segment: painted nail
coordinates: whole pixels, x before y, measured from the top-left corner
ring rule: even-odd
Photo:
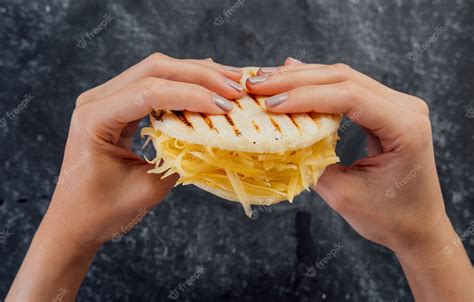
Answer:
[[[244,89],[241,85],[227,78],[225,78],[224,81],[231,87],[237,91],[240,92]]]
[[[238,73],[242,70],[241,69],[237,67],[225,65],[223,67],[227,70]]]
[[[260,70],[264,73],[272,73],[276,71],[277,71],[278,68],[276,67],[261,67]]]
[[[267,75],[264,75],[260,76],[252,77],[248,78],[248,81],[252,84],[257,84],[263,82],[267,80],[269,76]]]
[[[265,103],[266,105],[266,107],[274,107],[281,104],[288,99],[289,96],[288,93],[284,93],[282,94],[276,95],[266,99]]]
[[[214,93],[212,94],[212,98],[216,105],[223,110],[227,112],[231,111],[233,108],[233,103],[228,100]]]
[[[302,61],[299,60],[291,57],[288,57],[288,60],[292,61],[293,63],[302,64]]]

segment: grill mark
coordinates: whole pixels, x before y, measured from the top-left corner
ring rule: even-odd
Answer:
[[[322,128],[321,119],[320,121],[321,115],[316,113],[313,113],[309,114],[309,115],[312,120],[315,125],[316,123],[317,128],[321,129]]]
[[[152,111],[151,115],[157,120],[160,121],[162,121],[162,119],[164,112],[163,110],[159,111]]]
[[[240,109],[242,109],[242,105],[240,104],[239,100],[235,100],[235,102],[236,106]]]
[[[296,122],[295,117],[294,115],[290,114],[288,116],[291,121],[295,126],[297,129],[301,130],[300,127],[300,125]]]
[[[277,121],[274,120],[273,117],[269,116],[269,118],[271,122],[277,131],[281,133],[281,128],[279,124],[278,125]]]
[[[236,136],[240,136],[242,134],[239,129],[237,129],[234,122],[230,116],[226,114],[225,117],[228,122],[232,127]]]
[[[186,117],[183,111],[171,111],[183,124],[193,129],[194,129],[192,124],[190,122]]]
[[[210,130],[213,130],[217,132],[218,133],[219,133],[217,129],[214,125],[211,119],[206,115],[202,113],[200,113],[200,115],[208,126]]]
[[[252,120],[252,123],[256,131],[259,132],[260,128],[256,122],[254,121],[256,120]]]
[[[255,102],[258,107],[260,107],[260,104],[257,99],[257,95],[248,93],[248,96]]]

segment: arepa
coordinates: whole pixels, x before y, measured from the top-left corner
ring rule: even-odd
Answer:
[[[152,162],[157,166],[150,173],[164,173],[163,178],[177,172],[180,176],[179,184],[193,184],[222,198],[241,202],[247,215],[251,214],[251,205],[271,205],[287,199],[291,202],[293,198],[311,185],[316,183],[326,166],[339,160],[334,152],[341,115],[309,113],[299,114],[274,114],[266,111],[263,97],[246,94],[235,102],[234,109],[226,115],[213,115],[183,111],[158,111],[150,114],[151,127],[142,129],[142,135],[149,136],[156,150],[156,157]],[[256,75],[258,68],[254,67],[243,68],[241,83],[245,86],[246,78]]]

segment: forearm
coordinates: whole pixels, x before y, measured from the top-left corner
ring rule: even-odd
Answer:
[[[13,283],[5,301],[56,301],[55,298],[58,297],[57,301],[74,301],[78,290],[82,282],[95,255],[96,248],[79,246],[67,232],[60,229],[60,225],[50,219],[47,214],[43,220],[34,238],[21,267]]]
[[[416,301],[451,301],[455,302],[474,301],[474,270],[466,252],[450,222],[441,224],[439,238],[427,240],[411,251],[396,253],[399,259]]]

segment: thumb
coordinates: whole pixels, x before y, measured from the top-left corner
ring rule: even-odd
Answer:
[[[174,174],[162,179],[163,174],[146,173],[150,170],[154,168],[154,165],[146,163],[140,163],[130,170],[127,182],[129,187],[133,192],[130,193],[136,196],[141,196],[138,200],[135,198],[130,198],[139,204],[134,205],[140,208],[143,207],[149,209],[155,206],[163,200],[173,187],[178,179],[178,175]]]
[[[344,216],[344,213],[348,211],[352,208],[356,207],[352,198],[351,197],[363,188],[363,184],[359,177],[353,173],[357,171],[352,171],[345,167],[340,165],[329,165],[319,179],[317,183],[313,188],[330,207],[340,214]]]

